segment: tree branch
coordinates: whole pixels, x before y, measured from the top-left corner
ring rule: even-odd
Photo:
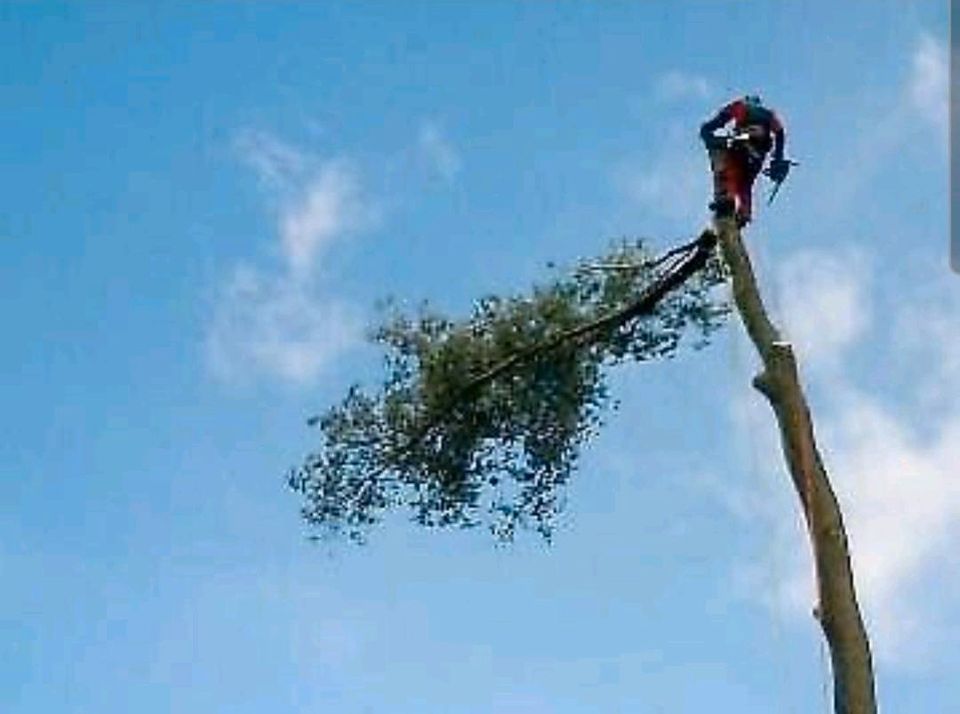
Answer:
[[[679,255],[684,256],[642,296],[624,308],[580,326],[561,332],[550,339],[517,352],[472,378],[461,388],[444,409],[437,410],[404,446],[403,451],[408,453],[448,414],[453,405],[469,394],[481,388],[514,368],[579,338],[592,335],[586,344],[596,339],[599,334],[608,329],[614,329],[642,315],[652,312],[662,299],[705,266],[717,242],[716,234],[706,229],[697,239],[669,251],[650,264],[655,266]]]
[[[515,353],[470,380],[462,387],[459,396],[463,396],[489,383],[514,367],[586,335],[620,327],[635,318],[651,312],[668,293],[683,283],[705,265],[716,242],[716,236],[711,232],[705,232],[694,241],[671,250],[652,264],[659,264],[669,258],[686,252],[685,258],[662,279],[654,284],[648,292],[629,305],[610,314],[558,334],[546,341]]]

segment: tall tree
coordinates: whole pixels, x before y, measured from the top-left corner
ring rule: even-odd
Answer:
[[[641,362],[672,357],[686,338],[696,348],[703,348],[730,311],[715,289],[732,276],[736,305],[765,365],[754,383],[772,404],[780,427],[786,460],[810,530],[817,567],[820,602],[817,613],[833,657],[836,714],[872,714],[875,710],[869,648],[856,601],[841,514],[817,450],[793,352],[768,319],[740,235],[733,221],[722,220],[691,242],[654,259],[643,243],[622,243],[598,261],[580,263],[569,275],[533,289],[531,296],[479,299],[470,317],[457,323],[424,307],[414,319],[395,312],[371,336],[386,349],[386,376],[377,393],[368,394],[354,384],[341,402],[308,422],[320,428],[321,445],[289,474],[289,484],[303,499],[302,515],[319,536],[344,535],[361,543],[389,509],[407,508],[420,525],[470,527],[486,524],[498,539],[510,540],[518,527],[532,528],[548,539],[563,503],[563,488],[575,467],[581,445],[602,424],[601,413],[610,400],[605,381],[606,369],[627,361]]]
[[[811,415],[800,381],[797,361],[790,343],[785,341],[767,315],[749,258],[733,219],[721,219],[717,223],[723,255],[731,270],[734,296],[742,321],[761,358],[763,368],[752,383],[769,401],[778,423],[784,456],[796,491],[799,497],[814,555],[818,600],[814,613],[820,624],[830,650],[834,684],[834,707],[836,714],[875,714],[876,702],[871,652],[856,596],[847,538],[841,511],[816,443]]]

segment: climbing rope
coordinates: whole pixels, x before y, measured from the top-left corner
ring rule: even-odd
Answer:
[[[826,642],[823,636],[818,637],[820,644],[819,650],[820,654],[821,689],[822,693],[824,713],[829,714],[833,711],[832,705],[830,683],[832,676],[831,667],[829,661]]]

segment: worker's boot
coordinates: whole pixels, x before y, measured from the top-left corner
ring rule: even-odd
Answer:
[[[708,206],[714,213],[717,218],[723,218],[731,216],[734,212],[735,205],[734,200],[729,196],[724,194],[722,195],[718,195]]]

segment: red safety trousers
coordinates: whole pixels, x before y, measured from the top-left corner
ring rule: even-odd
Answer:
[[[742,225],[752,220],[752,191],[753,185],[763,163],[751,159],[746,152],[733,148],[724,148],[709,151],[714,180],[715,199],[730,198],[735,211]]]

